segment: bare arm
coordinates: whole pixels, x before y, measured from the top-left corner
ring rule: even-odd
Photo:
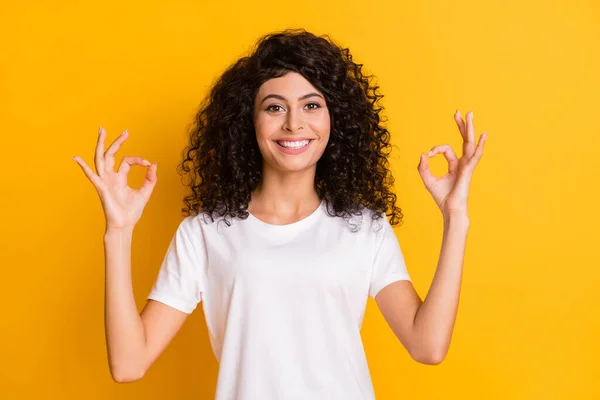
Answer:
[[[463,140],[463,156],[458,158],[449,144],[435,146],[427,156],[423,153],[417,168],[425,185],[442,213],[444,222],[443,239],[437,268],[430,288],[423,303],[409,282],[396,282],[381,290],[376,299],[381,310],[393,331],[405,346],[414,359],[429,364],[439,364],[445,357],[449,347],[457,313],[461,285],[463,265],[469,222],[467,202],[470,184],[474,170],[482,156],[484,144],[488,135],[483,133],[476,144],[472,110],[468,114],[465,122],[457,109],[454,117]],[[448,173],[440,178],[435,177],[429,168],[427,158],[442,153],[448,162]]]
[[[432,283],[425,300],[421,300],[410,281],[400,281],[392,283],[380,291],[375,299],[384,317],[395,334],[410,354],[413,359],[425,364],[439,364],[444,359],[449,347],[457,313],[461,283],[463,261],[469,223],[468,219],[460,217],[455,219],[451,218],[445,219],[442,245],[438,265]]]
[[[138,364],[145,349],[145,330],[136,306],[132,287],[131,274],[131,248],[133,228],[120,230],[107,230],[104,236],[105,254],[105,331],[110,371],[114,380],[120,382],[138,380],[142,375],[141,368]]]
[[[135,302],[131,277],[131,255],[132,229],[115,229],[106,231],[104,236],[106,269],[105,294],[105,328],[109,365],[111,375],[116,382],[130,382],[139,380],[172,340],[187,318],[187,314],[154,300],[150,300],[139,315]]]
[[[123,132],[104,152],[106,131],[100,126],[95,151],[95,171],[91,168],[78,156],[73,157],[89,180],[94,186],[100,198],[106,219],[106,228],[104,236],[105,258],[105,330],[110,373],[116,382],[129,382],[139,380],[172,339],[185,321],[187,314],[155,301],[150,301],[139,315],[135,302],[131,277],[131,246],[134,227],[139,220],[157,181],[157,163],[151,163],[138,156],[125,156],[115,172],[115,154],[128,136],[128,131]],[[136,190],[128,186],[127,181],[128,172],[133,165],[149,167],[142,187]]]

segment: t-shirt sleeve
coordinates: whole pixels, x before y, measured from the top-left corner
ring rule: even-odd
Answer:
[[[379,291],[391,283],[396,281],[403,280],[411,281],[399,243],[391,225],[386,217],[384,216],[378,221],[382,221],[382,227],[378,232],[378,243],[376,253],[374,259],[369,290],[369,296],[375,298]]]
[[[201,300],[203,291],[202,276],[201,272],[205,259],[200,253],[198,244],[203,239],[197,236],[202,232],[191,231],[189,216],[181,222],[171,241],[163,260],[155,282],[147,298],[161,302],[185,313],[190,314]],[[196,241],[192,243],[192,238]]]

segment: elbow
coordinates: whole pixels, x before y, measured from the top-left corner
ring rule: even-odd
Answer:
[[[146,372],[140,369],[116,367],[111,367],[110,370],[111,376],[114,382],[119,383],[130,383],[138,381],[142,379]]]
[[[442,354],[434,353],[429,355],[416,358],[413,357],[416,361],[422,364],[429,365],[438,365],[442,363],[445,358],[445,354]]]
[[[437,365],[441,364],[444,360],[447,354],[447,350],[443,349],[421,349],[420,351],[416,351],[410,352],[411,357],[416,361],[422,364],[429,365]]]

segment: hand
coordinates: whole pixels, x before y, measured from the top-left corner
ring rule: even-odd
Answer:
[[[450,145],[446,144],[433,147],[427,157],[423,152],[417,169],[427,189],[431,194],[445,217],[458,214],[468,215],[467,204],[469,188],[474,169],[482,156],[484,143],[488,135],[487,132],[480,136],[479,141],[475,147],[475,133],[473,123],[473,111],[468,113],[466,119],[466,125],[457,109],[454,117],[463,138],[463,155],[459,160]],[[448,163],[448,173],[440,178],[435,177],[430,170],[428,164],[428,157],[434,156],[439,153],[443,153]]]
[[[157,180],[157,163],[152,164],[141,157],[129,156],[123,157],[118,172],[114,172],[115,154],[128,136],[127,129],[112,143],[106,152],[104,152],[104,142],[106,134],[104,128],[100,127],[95,152],[95,160],[96,173],[78,156],[72,157],[81,167],[87,177],[95,187],[101,200],[106,219],[106,230],[113,229],[133,228],[141,217],[144,208],[150,197]],[[127,185],[127,175],[132,165],[149,166],[144,183],[140,189],[135,190]]]

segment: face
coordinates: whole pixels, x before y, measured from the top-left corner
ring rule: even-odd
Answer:
[[[316,164],[322,155],[329,139],[330,131],[330,116],[323,94],[314,87],[311,83],[298,73],[291,72],[281,77],[268,80],[260,87],[256,96],[254,106],[254,122],[257,142],[263,158],[264,166],[287,172],[316,169]]]

